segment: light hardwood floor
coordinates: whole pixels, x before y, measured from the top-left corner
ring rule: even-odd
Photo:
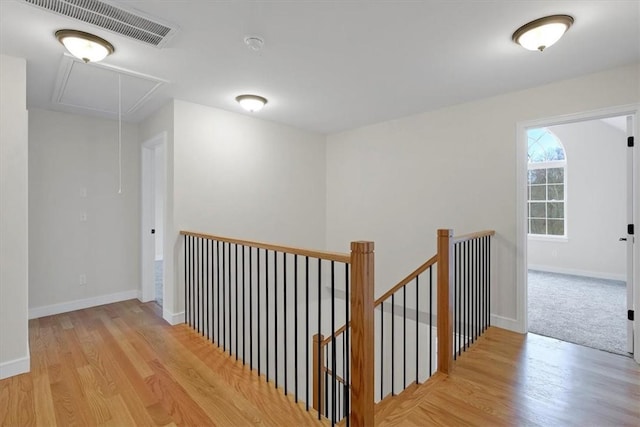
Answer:
[[[128,301],[30,321],[32,372],[0,381],[0,426],[36,425],[40,426],[93,425],[121,426],[156,425],[210,426],[277,425],[281,426],[324,425],[288,398],[184,325],[171,327],[162,320],[156,304]],[[415,386],[378,406],[375,425],[386,426],[466,425],[487,426],[537,425],[544,426],[640,426],[640,367],[631,359],[535,335],[524,336],[492,327],[476,344],[455,363],[451,376],[436,375],[426,384]]]
[[[155,303],[143,304],[133,300],[29,321],[32,372],[0,381],[0,426],[36,425],[41,426],[94,425],[117,426],[167,426],[324,425],[278,390],[184,325],[171,327],[161,319],[159,309]]]
[[[420,426],[431,425],[454,426],[462,425],[493,426],[640,426],[640,367],[630,358],[584,347],[532,334],[522,335],[491,327],[485,335],[454,363],[454,368],[450,376],[436,374],[430,382],[410,389],[381,406],[376,417],[376,426]]]

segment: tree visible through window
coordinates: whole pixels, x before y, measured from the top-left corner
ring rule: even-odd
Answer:
[[[566,232],[565,203],[565,176],[566,160],[565,151],[560,141],[547,128],[529,129],[528,133],[528,233],[532,235],[542,235],[565,236]]]

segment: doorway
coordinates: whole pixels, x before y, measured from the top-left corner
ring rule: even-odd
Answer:
[[[142,252],[141,256],[142,270],[142,302],[155,301],[162,307],[165,299],[164,295],[166,271],[164,259],[165,214],[166,198],[166,135],[163,133],[147,141],[142,144],[142,231],[141,242]]]
[[[519,233],[518,296],[523,332],[532,332],[628,356],[634,354],[634,323],[626,318],[633,309],[638,280],[634,276],[634,236],[627,227],[634,222],[634,201],[637,195],[633,188],[634,158],[632,149],[627,146],[629,137],[636,129],[636,108],[617,113],[610,111],[544,120],[519,125],[518,160],[519,174],[518,179]]]

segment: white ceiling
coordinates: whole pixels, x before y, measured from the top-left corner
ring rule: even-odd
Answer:
[[[36,8],[20,0],[0,0],[0,53],[28,59],[28,106],[113,117],[113,109],[114,95],[112,85],[90,85],[104,69],[85,70],[76,77],[73,96],[85,93],[84,103],[90,96],[99,108],[91,110],[55,102],[60,69],[65,61],[64,49],[53,36],[56,29],[69,28],[88,31],[108,39],[117,49],[103,64],[132,75],[150,76],[165,83],[160,85],[124,118],[131,121],[141,121],[173,97],[232,111],[243,112],[233,99],[240,93],[253,93],[267,97],[270,103],[256,116],[316,132],[330,133],[476,99],[530,87],[640,61],[640,1],[593,0],[581,1],[446,0],[434,1],[337,1],[333,0],[297,1],[119,1],[123,5],[177,26],[177,34],[162,48],[155,48],[99,28]],[[548,14],[572,14],[576,23],[559,43],[542,53],[527,51],[511,42],[511,33],[524,23]],[[264,38],[265,45],[258,53],[248,49],[242,40],[250,34]]]

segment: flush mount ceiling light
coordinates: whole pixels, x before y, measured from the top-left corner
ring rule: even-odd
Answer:
[[[537,50],[541,51],[557,42],[571,26],[574,21],[573,17],[566,15],[552,15],[535,20],[524,25],[516,30],[511,39],[526,49],[533,51]]]
[[[238,103],[246,110],[250,112],[256,112],[262,109],[267,102],[266,98],[256,95],[244,94],[246,95],[240,95],[235,98]]]
[[[56,32],[55,36],[65,47],[72,55],[82,60],[86,63],[91,62],[97,62],[102,60],[107,56],[113,53],[115,50],[112,44],[105,40],[95,35],[81,31],[75,30],[64,29]]]

